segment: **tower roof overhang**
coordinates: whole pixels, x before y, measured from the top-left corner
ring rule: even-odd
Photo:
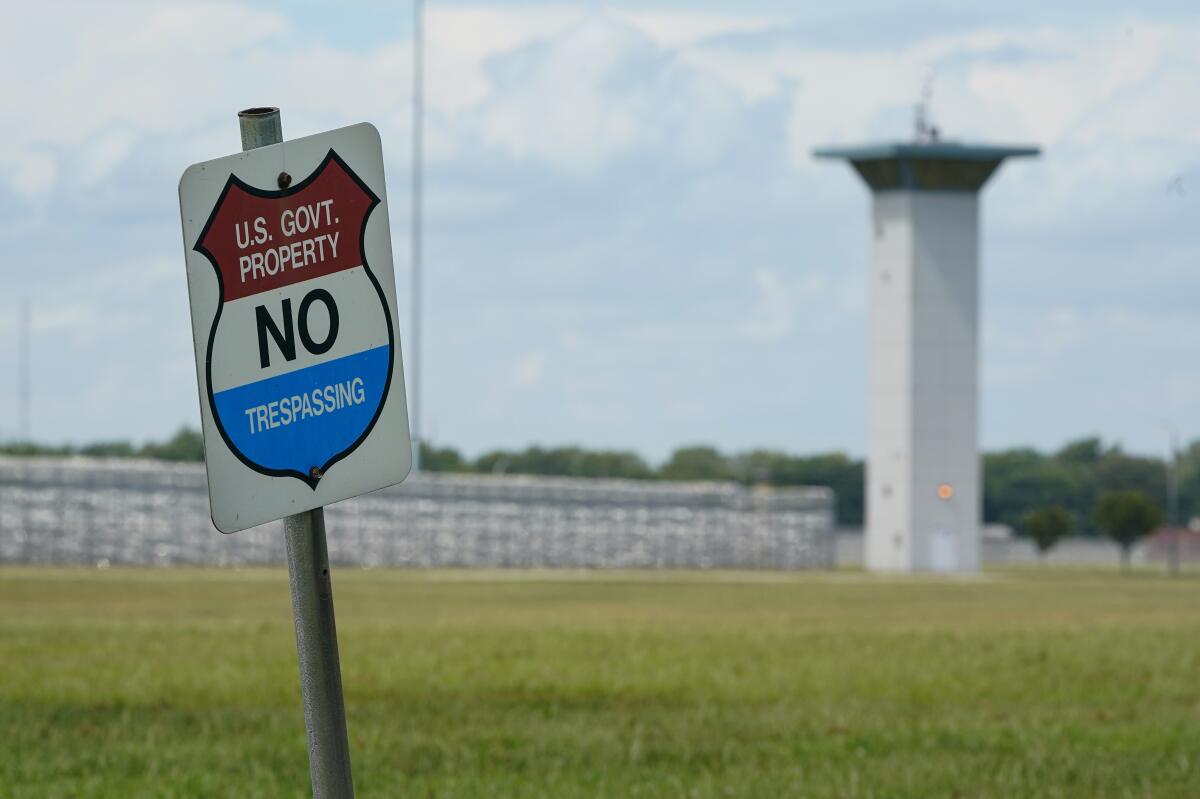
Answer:
[[[869,144],[857,146],[817,148],[814,152],[815,158],[847,160],[874,192],[900,189],[935,191],[979,191],[1006,158],[1037,156],[1041,150],[1033,146],[1007,146],[975,145],[937,141],[931,142]]]

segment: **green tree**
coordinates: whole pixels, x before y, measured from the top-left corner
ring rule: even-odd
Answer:
[[[626,451],[586,450],[576,446],[549,448],[533,446],[523,451],[495,450],[480,456],[472,465],[473,470],[482,473],[536,474],[541,475],[610,478],[645,479],[653,476],[653,472],[643,459],[635,453]]]
[[[1054,454],[1054,458],[1063,464],[1079,466],[1087,468],[1093,467],[1107,452],[1100,437],[1088,437],[1069,442]]]
[[[470,469],[458,451],[450,447],[435,447],[423,441],[420,444],[420,467],[422,471],[437,472],[464,472]]]
[[[142,447],[139,454],[145,457],[176,461],[202,461],[204,457],[203,440],[201,434],[197,431],[183,426],[168,441],[160,443],[151,442]]]
[[[1070,486],[1070,494],[1064,496],[1062,504],[1086,525],[1100,495],[1123,490],[1141,490],[1159,504],[1165,502],[1167,467],[1161,459],[1136,456],[1126,453],[1118,446],[1105,446],[1100,438],[1093,437],[1070,442],[1053,455],[1053,460],[1062,471]]]
[[[1065,508],[1056,505],[1035,510],[1028,513],[1024,518],[1021,530],[1032,539],[1037,547],[1039,558],[1043,558],[1056,544],[1059,540],[1069,534],[1072,527],[1073,521],[1071,514]]]
[[[1200,516],[1200,441],[1194,441],[1179,453],[1179,469],[1178,473],[1179,487],[1179,508],[1181,517],[1172,522],[1185,522],[1190,518]]]
[[[135,453],[135,448],[129,441],[119,440],[94,442],[80,447],[78,451],[81,455],[93,457],[132,457]]]
[[[1124,490],[1101,494],[1094,513],[1094,520],[1098,528],[1121,547],[1122,569],[1128,572],[1132,547],[1139,540],[1162,523],[1162,513],[1159,505],[1142,490]]]
[[[1167,467],[1164,460],[1130,455],[1115,448],[1105,454],[1095,465],[1095,482],[1097,495],[1120,491],[1135,490],[1143,492],[1161,507],[1166,501]]]
[[[778,486],[827,486],[833,490],[836,498],[836,520],[841,525],[861,525],[864,517],[864,487],[865,471],[863,462],[841,453],[828,453],[809,456],[795,456],[768,450],[757,450],[739,455],[732,460],[731,468],[737,480],[748,484],[763,483]]]
[[[733,480],[734,476],[728,459],[714,448],[705,446],[691,446],[677,449],[668,461],[659,468],[658,473],[659,478],[671,480]]]
[[[13,441],[0,444],[0,454],[21,457],[50,456],[61,456],[73,454],[73,448],[67,444],[59,446],[38,444],[30,441]]]
[[[1020,531],[1025,515],[1033,509],[1058,505],[1079,512],[1086,512],[1086,507],[1080,508],[1078,503],[1079,481],[1069,467],[1032,449],[1022,448],[986,454],[983,459],[984,483],[983,513],[985,522],[1005,524]]]
[[[648,479],[653,477],[653,471],[641,456],[633,452],[623,451],[602,451],[586,451],[581,454],[575,472],[576,476],[633,479]]]
[[[1096,478],[1097,464],[1110,452],[1116,450],[1105,446],[1099,437],[1090,437],[1069,442],[1053,455],[1053,459],[1069,483],[1069,493],[1054,501],[1069,510],[1080,528],[1080,532],[1086,535],[1094,535],[1095,531],[1090,522],[1091,513],[1095,506],[1097,495],[1097,482]]]

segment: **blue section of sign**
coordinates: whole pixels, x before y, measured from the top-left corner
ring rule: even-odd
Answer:
[[[307,475],[314,466],[323,467],[331,458],[347,449],[362,436],[375,416],[385,392],[391,358],[391,346],[386,345],[213,394],[216,411],[231,443],[248,460],[268,470],[293,470]]]

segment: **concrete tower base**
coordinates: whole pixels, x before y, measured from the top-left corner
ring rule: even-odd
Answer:
[[[977,195],[973,193],[896,190],[875,194],[873,262],[871,267],[870,402],[868,493],[864,562],[872,570],[975,571],[979,566],[980,478],[977,448],[977,365],[978,341]]]

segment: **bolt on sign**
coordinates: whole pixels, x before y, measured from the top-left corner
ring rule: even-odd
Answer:
[[[377,129],[365,123],[193,165],[184,172],[179,189],[212,520],[220,531],[233,532],[401,482],[410,471],[411,455],[381,144]]]

